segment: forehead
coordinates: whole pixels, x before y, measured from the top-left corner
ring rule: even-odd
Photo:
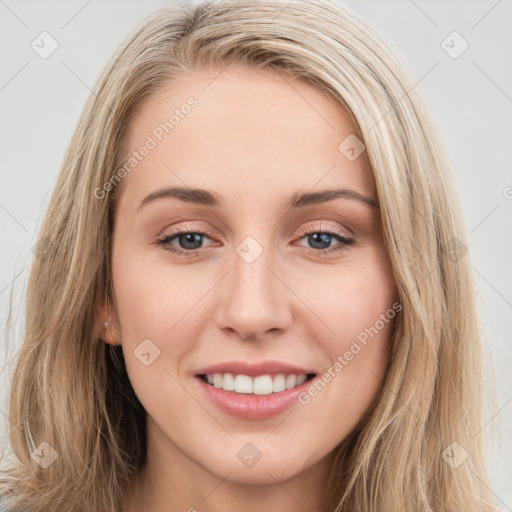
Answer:
[[[260,194],[281,196],[290,194],[300,188],[308,190],[314,187],[346,186],[366,195],[373,195],[374,190],[365,155],[351,162],[337,147],[348,136],[358,134],[357,129],[347,110],[321,90],[305,80],[282,73],[235,68],[214,72],[198,72],[183,76],[169,83],[133,113],[126,133],[124,162],[144,145],[152,147],[120,184],[132,200],[151,192],[158,186],[173,185],[196,187],[218,190],[221,195],[239,195],[249,192],[252,198]]]

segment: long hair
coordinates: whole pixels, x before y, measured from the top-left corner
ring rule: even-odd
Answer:
[[[481,376],[481,340],[464,224],[442,144],[417,87],[389,48],[369,27],[344,8],[327,0],[215,0],[201,3],[175,2],[146,19],[118,49],[99,78],[87,102],[64,159],[42,227],[27,289],[25,335],[14,366],[9,399],[10,445],[17,460],[2,470],[0,495],[8,509],[40,512],[52,510],[117,512],[123,491],[146,461],[146,413],[132,390],[120,348],[104,343],[93,329],[101,293],[112,303],[111,238],[116,190],[106,189],[122,163],[125,129],[135,108],[184,73],[242,65],[257,70],[275,70],[308,80],[348,110],[360,131],[376,186],[385,243],[390,258],[402,309],[395,326],[386,375],[375,401],[352,433],[336,449],[336,457],[326,489],[333,497],[332,511],[369,512],[495,511],[488,485],[482,439],[478,433],[482,423]]]

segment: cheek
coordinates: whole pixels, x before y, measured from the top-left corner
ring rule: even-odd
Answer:
[[[194,346],[193,340],[198,338],[196,330],[199,323],[189,321],[187,313],[198,299],[183,287],[186,283],[179,281],[179,271],[174,279],[170,279],[169,272],[159,267],[157,262],[143,261],[134,253],[128,256],[126,252],[124,257],[114,259],[113,280],[119,319],[121,326],[122,348],[130,381],[135,393],[149,415],[161,418],[163,424],[172,424],[173,420],[171,409],[183,410],[190,399],[178,382],[182,377],[179,372],[180,364]]]
[[[361,418],[381,384],[389,356],[389,348],[395,325],[397,313],[393,306],[396,294],[396,289],[384,251],[375,251],[369,258],[350,265],[334,276],[327,282],[323,279],[312,289],[311,304],[329,330],[325,329],[325,335],[318,337],[328,358],[322,373],[318,378],[323,381],[318,385],[318,393],[331,403],[340,405],[331,412],[340,421],[346,420],[347,415],[354,419]],[[322,400],[317,400],[313,408],[320,406]],[[321,414],[320,408],[316,413]]]
[[[330,306],[330,322],[335,325],[335,334],[323,337],[323,347],[328,360],[322,369],[322,373],[315,378],[310,386],[299,398],[299,402],[304,406],[309,418],[316,418],[315,422],[304,426],[304,440],[314,436],[324,440],[325,446],[331,445],[344,439],[357,425],[364,416],[382,385],[389,356],[389,348],[395,324],[396,312],[392,307],[392,296],[384,291],[377,291],[363,287],[355,287],[349,297],[337,295],[338,302]]]
[[[162,259],[156,260],[132,250],[124,252],[120,247],[113,257],[113,279],[119,318],[123,328],[122,333],[123,340],[130,343],[139,339],[149,338],[161,341],[170,337],[177,338],[170,333],[178,330],[182,333],[190,328],[190,322],[187,322],[185,316],[199,300],[204,293],[203,287],[194,274],[180,270],[170,271],[169,266],[162,263]]]
[[[359,336],[364,337],[364,333],[378,322],[378,330],[387,331],[379,320],[392,307],[394,296],[394,288],[386,268],[377,263],[373,265],[352,265],[335,273],[329,278],[315,280],[314,285],[310,285],[307,303],[323,322],[322,330],[325,334],[324,339],[329,340],[334,350],[343,350],[348,343]]]

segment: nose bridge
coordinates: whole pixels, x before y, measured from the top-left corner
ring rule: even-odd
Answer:
[[[253,305],[260,307],[264,305],[271,306],[277,299],[276,294],[279,294],[276,284],[276,276],[269,270],[274,266],[273,263],[272,251],[264,241],[259,242],[255,237],[248,236],[235,248],[236,254],[234,261],[234,266],[231,284],[231,295],[238,301],[238,305],[242,307]]]
[[[284,328],[290,320],[290,314],[284,292],[285,287],[276,276],[275,261],[272,250],[249,235],[235,249],[236,253],[233,259],[233,267],[229,277],[223,285],[222,296],[218,305],[217,316],[218,327],[224,329],[229,328],[236,331],[244,338],[258,338],[267,331]]]

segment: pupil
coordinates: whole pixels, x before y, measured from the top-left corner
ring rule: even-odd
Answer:
[[[194,243],[199,243],[199,247],[200,245],[201,239],[201,235],[200,235],[196,233],[186,233],[186,234],[180,236],[180,243],[185,242],[182,244],[184,248],[193,250],[194,249],[199,248],[197,247],[189,247],[188,244],[190,244],[194,245]]]
[[[315,233],[311,235],[310,236],[310,241],[312,240],[313,241],[313,245],[316,243],[321,243],[319,244],[325,243],[327,247],[316,247],[314,248],[324,249],[328,247],[329,245],[331,235],[330,235],[326,233]]]

